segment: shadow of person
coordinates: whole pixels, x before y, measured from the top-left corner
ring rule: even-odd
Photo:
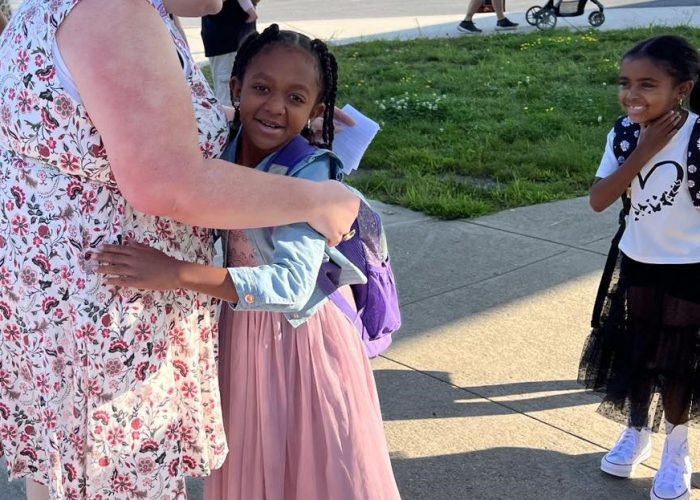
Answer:
[[[648,498],[651,485],[651,477],[624,480],[601,473],[598,467],[603,453],[570,455],[550,450],[510,447],[502,447],[472,452],[416,458],[392,457],[393,468],[402,498],[413,500],[462,500],[527,499],[586,500],[595,499],[636,500]]]
[[[600,402],[600,396],[583,391],[583,387],[574,380],[559,380],[522,382],[488,385],[458,387],[451,381],[450,373],[438,371],[393,370],[375,369],[374,373],[380,397],[384,421],[432,418],[470,417],[508,414],[513,411],[522,412],[540,411],[593,404]],[[418,393],[417,388],[443,381],[447,387],[439,392],[426,387],[419,398],[408,396]],[[453,404],[446,406],[444,389],[450,391]],[[497,398],[496,404],[491,398]]]

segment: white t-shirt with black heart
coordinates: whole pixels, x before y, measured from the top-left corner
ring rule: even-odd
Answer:
[[[700,263],[700,210],[693,205],[687,183],[687,167],[688,145],[693,127],[699,115],[691,112],[682,127],[663,149],[656,154],[641,170],[631,183],[631,195],[632,205],[627,221],[627,226],[619,245],[620,250],[634,260],[647,263],[671,264]],[[595,177],[603,178],[613,173],[619,166],[613,150],[614,129],[608,134],[606,148]]]

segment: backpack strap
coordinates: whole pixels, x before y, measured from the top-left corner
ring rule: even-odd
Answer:
[[[274,155],[261,170],[267,172],[285,175],[294,175],[293,169],[306,159],[314,155],[320,156],[325,155],[329,155],[330,165],[329,179],[343,181],[343,168],[342,163],[338,157],[330,150],[319,148],[311,144],[304,137],[297,135]]]
[[[614,127],[613,152],[617,159],[619,165],[623,164],[637,145],[641,128],[639,124],[631,122],[627,116],[621,116],[616,121]]]
[[[297,135],[288,143],[282,148],[270,159],[262,170],[269,171],[275,166],[274,171],[280,174],[287,175],[289,170],[305,158],[315,153],[317,149],[301,136]],[[286,169],[283,173],[279,167]]]
[[[688,179],[687,184],[693,203],[696,207],[700,207],[700,116],[693,127],[688,147],[687,173]]]
[[[626,226],[626,219],[631,207],[631,201],[626,191],[621,195],[622,205],[619,215],[619,226],[612,240],[596,295],[591,320],[591,326],[597,329],[600,325],[602,312],[606,303],[614,272],[618,266],[620,253],[619,248],[619,243],[624,233]],[[614,125],[614,134],[612,148],[619,165],[623,164],[637,145],[639,136],[640,126],[629,121],[628,116],[621,116]]]
[[[357,320],[359,315],[359,312],[353,308],[342,294],[337,288],[335,291],[331,293],[328,297],[348,318],[353,324],[357,324]]]

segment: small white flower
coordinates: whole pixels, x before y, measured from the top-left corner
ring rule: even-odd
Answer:
[[[625,152],[629,150],[630,144],[627,140],[623,140],[620,144],[620,146],[623,152]]]
[[[697,171],[697,167],[694,165],[688,165],[688,172],[691,173],[691,174],[696,172]]]
[[[638,138],[640,134],[640,130],[635,130],[633,136],[634,134],[634,137]]]
[[[695,186],[695,182],[692,180],[688,180],[688,186],[689,188],[693,188]]]
[[[628,117],[624,117],[622,121],[622,126],[627,127],[629,127],[631,124],[631,122]]]

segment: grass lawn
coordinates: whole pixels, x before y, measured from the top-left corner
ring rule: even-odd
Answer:
[[[369,196],[445,218],[471,217],[507,208],[583,195],[587,192],[603,150],[606,134],[621,111],[617,102],[617,76],[619,56],[639,40],[653,35],[671,32],[685,36],[700,46],[700,28],[618,30],[614,31],[554,32],[404,41],[376,41],[333,47],[340,66],[339,105],[350,102],[383,126],[367,153],[359,170],[347,179]]]

